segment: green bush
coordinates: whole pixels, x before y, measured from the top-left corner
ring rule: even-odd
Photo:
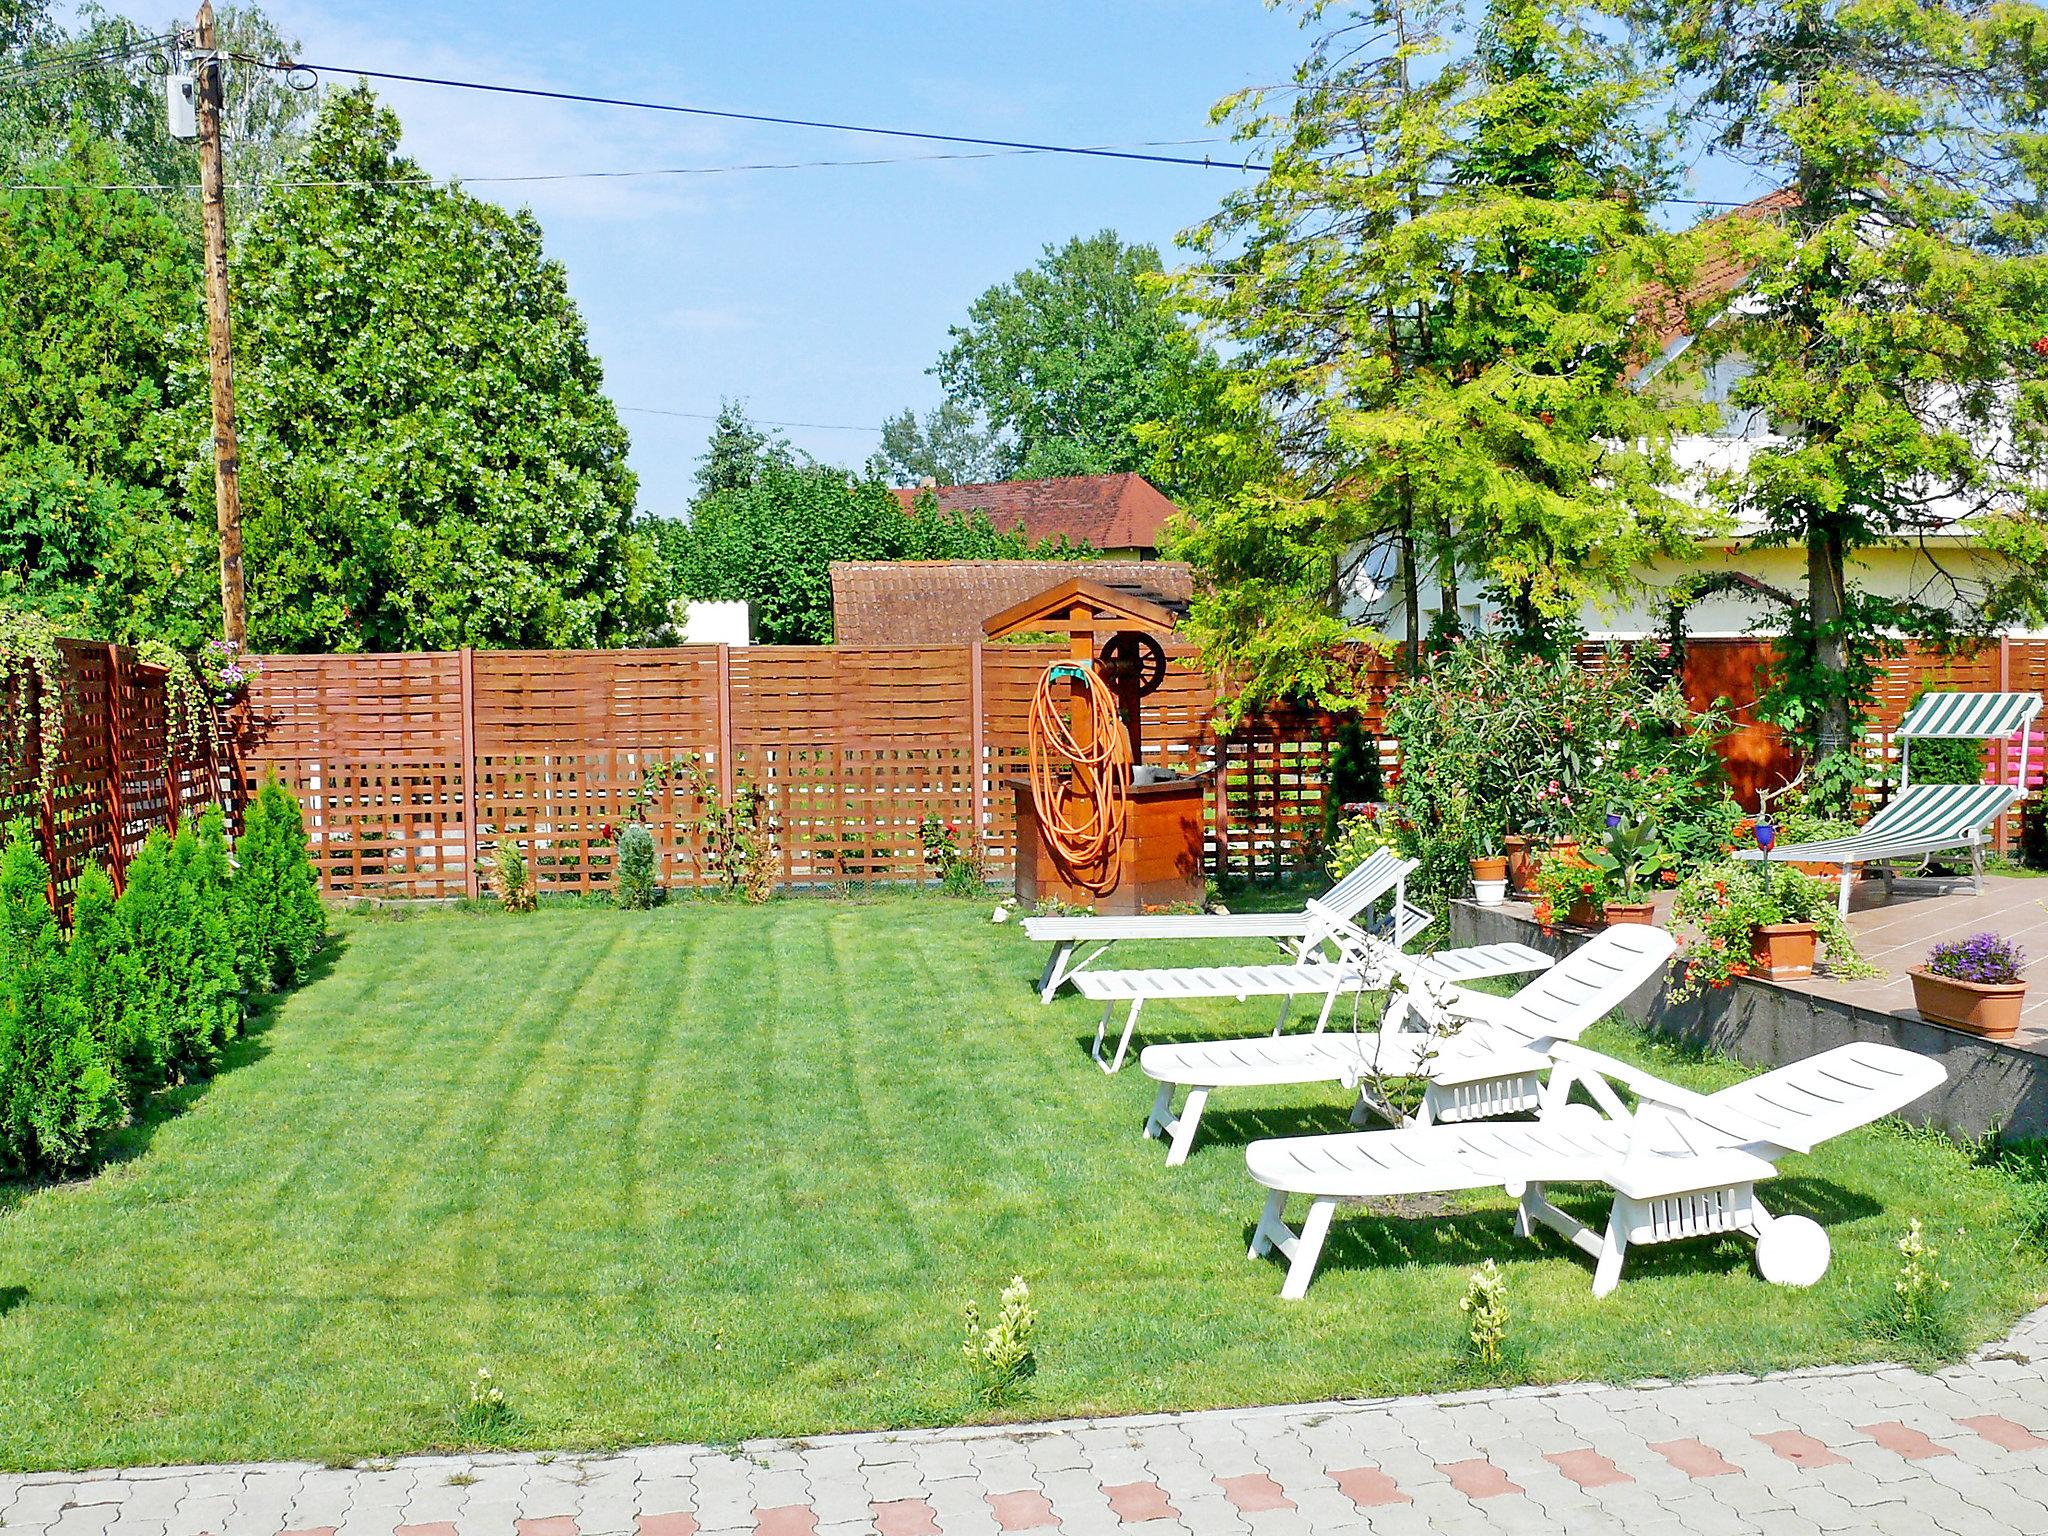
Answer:
[[[261,791],[231,860],[222,810],[210,807],[173,834],[153,831],[131,860],[118,898],[108,874],[94,863],[82,869],[73,898],[71,935],[67,945],[49,901],[49,874],[33,827],[14,823],[0,859],[0,1172],[66,1173],[88,1165],[110,1133],[161,1087],[210,1075],[241,1027],[246,995],[303,976],[325,930],[298,807],[274,782]]]
[[[70,1172],[88,1161],[101,1138],[124,1120],[125,1109],[110,1060],[73,988],[63,940],[48,898],[50,875],[28,822],[18,821],[10,827],[7,847],[0,857],[0,1159],[10,1170]]]
[[[291,793],[273,777],[266,780],[245,815],[243,832],[235,844],[236,873],[231,888],[230,914],[244,987],[253,993],[289,986],[305,977],[325,939],[325,917],[307,850],[307,840],[301,810]]]
[[[656,901],[655,862],[656,848],[652,832],[642,823],[630,823],[618,836],[615,887],[615,902],[622,909],[643,910],[651,908]]]

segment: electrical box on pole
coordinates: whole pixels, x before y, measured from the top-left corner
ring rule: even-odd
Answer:
[[[165,83],[168,132],[173,139],[189,141],[199,137],[197,77],[181,64],[166,75]]]

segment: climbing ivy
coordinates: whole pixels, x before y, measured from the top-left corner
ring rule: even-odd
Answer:
[[[9,774],[19,770],[29,752],[31,729],[36,729],[37,793],[45,796],[53,787],[64,734],[63,686],[64,666],[52,620],[41,613],[0,603],[0,693],[13,723],[11,731],[0,737],[0,748]],[[38,696],[44,707],[31,708]]]

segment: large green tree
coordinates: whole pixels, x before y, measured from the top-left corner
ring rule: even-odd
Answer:
[[[909,513],[880,480],[855,478],[840,468],[763,459],[748,481],[699,498],[686,522],[671,523],[660,533],[681,596],[701,600],[745,600],[751,605],[755,639],[767,643],[826,643],[833,638],[829,565],[836,560],[999,559],[1036,554],[1065,557],[1066,547],[1032,550],[1018,534],[996,530],[985,514],[956,515],[939,510],[927,496]]]
[[[1768,624],[1786,637],[1774,704],[1778,718],[1823,751],[1851,741],[1887,653],[1904,636],[1963,642],[2002,623],[2048,619],[2048,357],[2048,301],[2042,173],[2048,166],[2048,10],[2013,0],[1803,0],[1765,5],[1742,0],[1662,0],[1653,15],[1718,152],[1744,161],[1797,196],[1772,219],[1733,221],[1720,235],[1755,274],[1723,313],[1696,316],[1704,355],[1739,358],[1747,371],[1729,396],[1734,408],[1765,412],[1776,433],[1717,487],[1728,506],[1762,529],[1762,541],[1804,550],[1806,585]],[[1936,577],[1905,599],[1860,588],[1850,575],[1856,552],[1894,541],[1918,542]],[[1990,562],[1948,553],[1927,540],[1967,520]]]
[[[40,608],[69,629],[126,640],[155,635],[193,646],[218,629],[212,515],[187,496],[203,432],[203,357],[196,325],[198,265],[187,234],[168,209],[145,194],[121,188],[122,161],[112,148],[82,132],[58,157],[25,166],[24,186],[0,190],[0,596]]]
[[[1212,434],[1202,453],[1243,467],[1243,483],[1195,498],[1195,527],[1181,548],[1213,578],[1191,617],[1206,652],[1246,699],[1300,692],[1337,706],[1355,702],[1353,672],[1338,661],[1345,641],[1383,641],[1386,607],[1400,613],[1414,664],[1427,623],[1422,575],[1436,575],[1446,618],[1455,621],[1462,580],[1474,580],[1528,637],[1569,623],[1581,605],[1627,592],[1647,556],[1682,549],[1692,512],[1670,494],[1669,437],[1685,417],[1630,383],[1647,350],[1638,308],[1646,283],[1671,259],[1646,212],[1665,175],[1658,144],[1639,124],[1662,83],[1589,9],[1524,0],[1492,0],[1470,47],[1455,37],[1462,8],[1446,0],[1376,0],[1333,21],[1320,3],[1303,7],[1319,36],[1288,90],[1233,96],[1217,109],[1272,165],[1190,237],[1202,261],[1180,280],[1188,306],[1232,345],[1231,401],[1255,432]],[[1359,614],[1368,573],[1398,572],[1391,604]]]
[[[1175,462],[1161,456],[1140,429],[1157,422],[1201,420],[1216,408],[1221,384],[1215,361],[1166,302],[1156,247],[1126,243],[1112,230],[1046,247],[1038,262],[978,296],[934,368],[946,391],[946,402],[920,423],[907,411],[886,427],[876,468],[902,484],[929,477],[942,481],[1146,471],[1171,495],[1180,489]]]
[[[538,222],[452,188],[422,184],[419,166],[398,153],[399,121],[363,86],[328,95],[293,177],[251,220],[235,262],[251,637],[258,646],[334,650],[485,645],[583,646],[622,643],[647,631],[658,617],[651,554],[631,529],[635,481],[626,464],[627,444],[559,263],[545,258]]]
[[[13,172],[60,152],[81,131],[110,148],[120,161],[124,180],[146,185],[196,233],[198,225],[196,149],[169,136],[162,67],[172,52],[167,44],[143,45],[190,29],[191,10],[148,28],[88,0],[64,21],[49,0],[0,0],[0,56],[21,75],[0,92],[0,160]],[[237,220],[255,206],[301,140],[315,100],[274,71],[232,63],[223,73],[223,140],[236,194],[229,202],[230,217]],[[221,46],[233,54],[268,59],[291,58],[298,48],[259,7],[226,5],[216,16]]]

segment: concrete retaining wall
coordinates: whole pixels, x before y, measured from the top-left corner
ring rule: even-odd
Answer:
[[[1648,984],[1629,999],[1622,1009],[1629,1017],[1674,1038],[1702,1044],[1758,1068],[1781,1065],[1852,1040],[1878,1040],[1936,1058],[1948,1069],[1947,1082],[1904,1112],[1907,1120],[1938,1126],[1959,1137],[1976,1138],[1993,1131],[2018,1139],[2048,1138],[2048,1056],[1927,1022],[1914,1015],[1891,1014],[1745,978],[1724,989],[1682,1002],[1671,1001],[1665,979]],[[1564,926],[1548,932],[1515,909],[1453,902],[1450,929],[1454,945],[1519,941],[1562,957],[1590,935]]]

